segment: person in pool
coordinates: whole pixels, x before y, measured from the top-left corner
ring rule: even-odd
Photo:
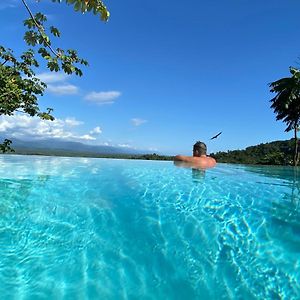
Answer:
[[[207,156],[207,149],[206,145],[202,142],[199,141],[194,144],[193,149],[193,156],[187,156],[179,155],[175,156],[174,161],[175,165],[180,166],[190,167],[204,169],[211,168],[215,166],[216,165],[216,161],[214,158]]]

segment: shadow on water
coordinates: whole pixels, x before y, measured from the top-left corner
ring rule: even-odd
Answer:
[[[201,182],[204,178],[205,180],[205,170],[201,169],[198,169],[192,168],[192,174],[193,182]]]
[[[257,173],[269,178],[278,179],[278,182],[271,183],[274,188],[279,190],[282,196],[270,200],[270,223],[269,232],[273,239],[278,240],[288,249],[293,252],[299,252],[300,248],[299,239],[295,237],[300,235],[300,212],[299,208],[300,202],[300,169],[292,167],[248,167],[246,171]]]
[[[204,180],[205,178],[205,169],[198,167],[190,163],[179,161],[174,161],[174,166],[182,168],[191,169],[192,173],[192,176],[193,182],[198,183]]]
[[[37,186],[44,186],[49,179],[50,176],[46,175],[40,175],[33,179],[4,179],[0,180],[0,194],[2,200],[0,204],[0,216],[11,215],[13,221],[16,217],[16,215],[20,215],[23,212],[28,212],[28,204],[27,200],[30,196],[33,188]]]
[[[291,167],[285,166],[243,166],[244,170],[249,172],[259,174],[265,177],[268,177],[292,181],[299,179],[300,173],[300,168]]]
[[[272,218],[272,223],[280,228],[282,233],[288,241],[289,236],[293,236],[296,234],[298,237],[300,233],[300,212],[299,208],[300,200],[300,189],[299,172],[298,168],[293,170],[294,175],[293,178],[289,178],[289,187],[288,191],[284,192],[283,201],[272,201],[272,206],[271,210]],[[296,247],[293,247],[299,251],[300,251],[300,246],[298,242]],[[291,242],[289,246],[292,246]]]
[[[300,196],[300,168],[288,167],[283,166],[281,167],[273,166],[275,167],[263,166],[256,167],[250,166],[252,167],[245,167],[245,170],[251,173],[255,173],[263,176],[264,177],[268,177],[274,179],[278,179],[278,182],[267,183],[265,182],[257,182],[260,184],[272,185],[277,186],[288,187],[289,191],[285,193],[284,199],[289,200],[296,208],[299,206]]]

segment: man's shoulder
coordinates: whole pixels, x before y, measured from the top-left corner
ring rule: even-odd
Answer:
[[[216,160],[212,157],[207,156],[207,159],[213,167],[214,166],[216,165]]]

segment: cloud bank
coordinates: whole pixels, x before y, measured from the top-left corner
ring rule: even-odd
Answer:
[[[97,139],[89,133],[81,135],[73,131],[78,126],[84,123],[74,118],[56,119],[53,121],[42,120],[37,117],[31,117],[26,115],[20,114],[16,114],[12,116],[6,116],[4,115],[0,116],[0,134],[15,138],[19,138],[24,140],[45,139],[52,138],[73,141],[92,141]]]

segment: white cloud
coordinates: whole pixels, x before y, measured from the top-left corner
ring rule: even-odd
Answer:
[[[79,90],[77,86],[70,84],[56,85],[52,85],[48,84],[47,87],[47,91],[48,91],[54,94],[59,95],[72,95],[77,94]]]
[[[22,2],[19,0],[0,0],[0,10],[16,8],[20,8],[18,7],[23,6]],[[39,1],[35,0],[27,0],[28,4],[34,4]]]
[[[51,83],[55,83],[65,81],[69,76],[63,73],[49,72],[44,72],[46,73],[41,73],[36,75],[39,79],[47,84]]]
[[[49,72],[43,72],[45,73],[36,74],[39,79],[47,84],[47,88],[46,91],[58,95],[71,95],[78,94],[79,90],[80,89],[76,86],[67,82],[67,81],[71,76],[68,75],[63,73]]]
[[[8,8],[16,8],[18,3],[17,0],[7,0],[5,1],[1,1],[0,6],[0,10],[2,10]]]
[[[97,134],[101,134],[102,132],[101,128],[98,126],[96,127],[90,131],[91,136],[92,135]]]
[[[118,91],[114,91],[100,92],[93,92],[95,91],[91,92],[84,97],[84,99],[88,101],[99,105],[106,104],[111,104],[115,102],[115,100],[122,94]]]
[[[89,140],[94,140],[97,139],[88,134],[80,135],[73,132],[72,128],[84,123],[73,118],[57,119],[53,121],[41,120],[40,118],[27,116],[22,114],[16,114],[12,116],[6,116],[4,115],[0,116],[0,134],[11,136],[15,138],[26,139],[36,139],[53,138],[58,139],[78,141]]]
[[[134,126],[139,126],[147,122],[148,121],[143,119],[137,118],[132,118],[131,121]]]
[[[0,3],[0,10],[3,10],[9,8],[14,8],[17,6],[14,4],[6,3],[8,4],[4,3]]]
[[[85,140],[96,140],[96,138],[91,136],[92,135],[86,134],[81,136],[80,135],[80,139]]]
[[[120,147],[125,148],[132,148],[132,146],[128,144],[119,144],[116,146]]]
[[[65,123],[70,126],[76,126],[84,124],[84,122],[77,120],[76,119],[72,117],[73,118],[67,118],[65,119]]]

